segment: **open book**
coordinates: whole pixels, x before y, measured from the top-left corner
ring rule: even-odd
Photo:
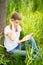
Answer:
[[[23,40],[26,41],[30,39],[32,37],[33,33],[30,34],[23,37]]]

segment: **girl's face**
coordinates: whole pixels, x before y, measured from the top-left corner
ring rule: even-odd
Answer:
[[[13,21],[14,26],[18,26],[20,24],[20,20],[18,20],[10,19],[10,21],[11,25]]]

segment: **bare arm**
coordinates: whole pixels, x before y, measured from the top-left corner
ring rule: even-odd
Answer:
[[[21,44],[26,40],[21,39],[21,41],[20,39],[18,43]]]
[[[14,41],[14,37],[15,33],[14,25],[12,25],[12,32],[10,32],[6,35],[8,36],[10,40]]]

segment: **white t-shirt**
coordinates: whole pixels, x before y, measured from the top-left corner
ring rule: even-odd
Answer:
[[[20,35],[21,29],[22,31],[21,26],[17,26],[18,32],[15,32],[14,37],[15,38],[14,41],[10,40],[8,36],[5,34],[7,34],[12,31],[10,28],[10,26],[6,26],[4,30],[4,38],[5,36],[4,41],[4,45],[5,47],[8,52],[12,50],[13,49],[18,46],[18,42]]]

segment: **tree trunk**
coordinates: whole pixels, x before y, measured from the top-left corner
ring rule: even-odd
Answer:
[[[3,37],[4,28],[6,25],[6,10],[7,6],[6,8],[7,2],[7,0],[0,0],[0,44],[2,44],[4,40]]]

